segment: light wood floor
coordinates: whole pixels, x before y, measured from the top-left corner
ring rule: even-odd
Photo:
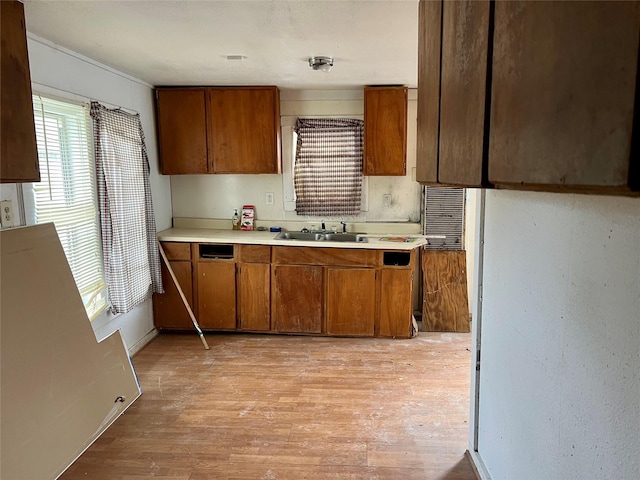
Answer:
[[[468,444],[470,334],[422,333],[410,340],[323,338],[314,337],[236,334],[205,335],[212,349],[206,352],[196,335],[161,335],[132,359],[144,393],[61,478],[127,480],[148,478],[182,480],[223,479],[476,479],[464,454]]]

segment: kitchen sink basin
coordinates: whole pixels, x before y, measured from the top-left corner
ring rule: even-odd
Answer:
[[[361,242],[363,243],[367,241],[366,237],[363,237],[356,234],[340,233],[331,233],[325,235],[325,240],[328,241],[351,242]]]
[[[280,240],[293,240],[316,241],[323,241],[325,236],[323,233],[301,232],[282,232],[276,235],[275,239]]]
[[[366,237],[362,237],[356,234],[340,233],[305,232],[281,232],[273,238],[277,240],[288,240],[315,241],[353,242],[366,243],[367,241]]]

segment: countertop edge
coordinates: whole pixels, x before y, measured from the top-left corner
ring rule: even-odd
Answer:
[[[418,235],[398,235],[362,234],[369,240],[365,243],[347,242],[335,242],[329,241],[319,242],[295,240],[274,240],[277,233],[265,231],[242,231],[219,229],[190,229],[172,228],[156,233],[159,241],[172,242],[205,243],[228,243],[254,245],[267,245],[274,246],[335,248],[389,250],[412,250],[427,244],[428,238]],[[385,237],[398,238],[411,238],[416,240],[410,242],[390,241],[380,240]]]

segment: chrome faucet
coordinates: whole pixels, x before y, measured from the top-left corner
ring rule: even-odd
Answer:
[[[324,221],[322,221],[321,224],[321,230],[322,232],[326,232],[326,226]]]
[[[340,222],[342,226],[342,233],[346,233],[347,231],[347,225],[345,221],[342,221]]]

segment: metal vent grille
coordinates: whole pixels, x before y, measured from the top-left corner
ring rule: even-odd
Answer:
[[[424,249],[459,250],[464,249],[464,226],[465,188],[443,187],[424,187],[424,208],[423,229],[425,235],[440,235],[446,237],[441,239],[429,239],[429,244]]]

